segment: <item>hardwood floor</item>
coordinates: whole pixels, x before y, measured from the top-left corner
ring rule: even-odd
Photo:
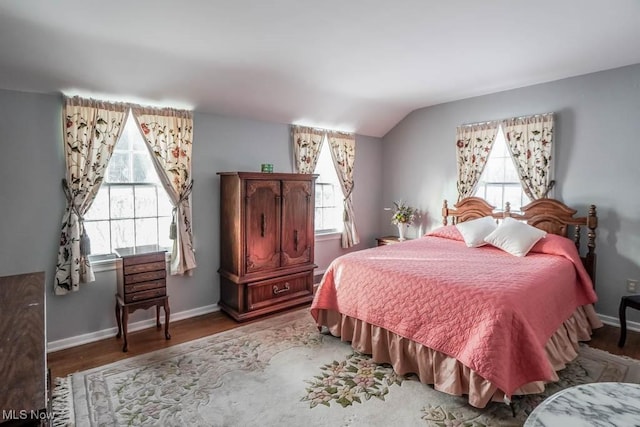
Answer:
[[[231,329],[251,322],[238,323],[220,311],[209,314],[174,322],[170,326],[171,340],[165,340],[163,329],[151,328],[128,334],[129,350],[126,354],[122,352],[122,339],[111,338],[47,354],[48,364],[53,378],[66,376],[71,373],[88,369],[196,339]],[[628,331],[625,347],[621,349],[617,346],[619,335],[619,328],[607,325],[595,331],[589,345],[611,353],[640,359],[640,333]]]

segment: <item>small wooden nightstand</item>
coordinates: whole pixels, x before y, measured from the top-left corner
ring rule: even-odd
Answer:
[[[382,237],[376,238],[377,244],[377,246],[382,246],[390,244],[399,243],[400,241],[398,236],[386,236]],[[411,239],[405,239],[405,241],[409,240]]]
[[[166,271],[165,250],[161,250],[157,246],[151,245],[144,247],[140,247],[116,249],[117,290],[115,311],[118,328],[117,338],[124,337],[123,352],[127,352],[128,348],[127,331],[128,333],[128,315],[138,309],[156,308],[156,326],[160,329],[160,308],[164,308],[165,316],[164,330],[166,340],[170,339],[169,329],[170,315],[168,296],[166,290]]]

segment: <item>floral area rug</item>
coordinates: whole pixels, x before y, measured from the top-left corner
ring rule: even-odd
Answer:
[[[376,365],[365,355],[353,351],[349,344],[329,335],[319,333],[307,308],[268,319],[204,338],[75,374],[58,380],[55,403],[58,425],[93,426],[423,426],[521,426],[530,412],[547,397],[565,387],[596,381],[640,382],[640,362],[583,346],[577,359],[561,372],[559,382],[548,386],[545,393],[514,399],[515,418],[510,407],[503,403],[492,403],[483,409],[472,408],[465,399],[441,393],[409,376],[399,376],[387,365]]]

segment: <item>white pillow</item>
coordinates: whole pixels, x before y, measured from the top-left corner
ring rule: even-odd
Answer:
[[[487,244],[484,240],[488,235],[496,229],[497,225],[493,217],[488,216],[480,218],[456,224],[456,227],[462,236],[465,242],[468,247],[479,247]]]
[[[537,242],[546,236],[546,232],[524,223],[508,217],[503,220],[503,221],[496,229],[485,238],[485,242],[501,249],[515,256],[524,257]]]

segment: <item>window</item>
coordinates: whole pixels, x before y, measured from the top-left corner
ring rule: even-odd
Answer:
[[[145,142],[137,127],[133,117],[130,112],[122,135],[116,145],[102,184],[90,209],[85,216],[84,224],[91,241],[92,261],[99,260],[112,253],[117,248],[147,245],[157,245],[168,248],[173,244],[168,235],[171,221],[172,205],[165,191],[160,183]]]
[[[518,174],[506,143],[502,127],[500,127],[497,134],[484,170],[481,176],[474,196],[482,197],[489,203],[498,209],[503,211],[506,201],[510,203],[511,211],[518,211],[524,206],[530,202],[521,185]]]
[[[329,143],[325,136],[324,139],[318,161],[314,172],[319,175],[316,181],[315,189],[316,193],[315,198],[315,234],[341,233],[343,228],[343,198],[340,184],[331,155]]]

